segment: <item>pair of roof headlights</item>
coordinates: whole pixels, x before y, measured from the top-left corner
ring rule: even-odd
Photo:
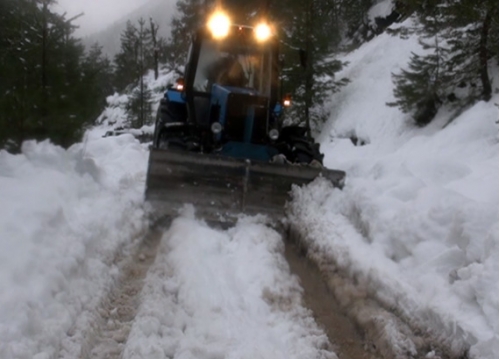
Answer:
[[[219,39],[225,38],[229,33],[230,28],[231,24],[229,17],[225,13],[221,11],[217,11],[208,19],[208,27],[212,34],[214,38]],[[263,22],[254,27],[254,31],[255,37],[258,42],[265,42],[271,37],[272,33],[271,27],[267,24]]]

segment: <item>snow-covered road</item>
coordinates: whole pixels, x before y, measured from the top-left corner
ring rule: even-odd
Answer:
[[[270,227],[263,217],[249,217],[241,219],[236,225],[222,229],[195,218],[193,209],[187,207],[183,214],[168,225],[156,226],[138,246],[130,257],[117,264],[120,269],[119,280],[97,309],[97,317],[79,343],[74,342],[75,347],[80,346],[79,356],[98,359],[115,358],[333,358],[354,359],[376,359],[373,343],[367,342],[328,292],[320,275],[306,259],[298,255],[276,230]]]
[[[296,278],[290,274],[283,256],[283,245],[280,235],[256,219],[250,219],[229,230],[214,230],[188,213],[174,222],[168,232],[158,238],[159,250],[148,251],[142,242],[148,226],[142,201],[147,150],[130,135],[111,138],[90,137],[86,143],[77,145],[67,151],[47,143],[26,142],[22,154],[15,156],[0,152],[1,197],[5,204],[0,221],[0,235],[2,248],[0,305],[0,357],[5,359],[38,358],[114,357],[117,352],[131,358],[198,357],[200,352],[214,357],[304,357],[334,358],[325,335],[312,318],[311,314],[301,303],[301,289]]]
[[[302,304],[301,296],[302,290],[296,278],[291,275],[283,255],[284,245],[278,233],[255,220],[240,221],[235,227],[225,230],[212,228],[188,214],[175,220],[169,230],[165,233],[159,248],[157,259],[149,271],[141,298],[141,304],[124,351],[124,358],[311,358],[336,358],[329,348],[328,338],[313,320],[311,313]]]
[[[302,297],[303,290],[284,257],[284,244],[279,233],[268,226],[262,218],[244,218],[235,227],[227,229],[212,228],[195,217],[190,207],[157,239],[158,247],[144,248],[142,239],[148,231],[147,210],[143,203],[144,179],[147,150],[129,134],[111,138],[92,137],[66,151],[47,143],[26,143],[20,156],[0,152],[1,196],[5,204],[0,221],[2,256],[0,276],[0,358],[35,358],[122,357],[129,358],[194,358],[202,356],[210,358],[294,358],[343,358],[342,339],[331,335],[331,328],[322,329],[321,313]],[[408,283],[395,281],[402,273],[367,242],[352,213],[343,209],[357,195],[349,185],[341,192],[333,189],[326,183],[319,181],[308,187],[294,190],[294,200],[288,207],[289,219],[294,223],[308,254],[321,271],[314,275],[328,279],[328,288],[339,302],[339,307],[356,326],[383,330],[394,328],[388,320],[396,314],[412,326],[411,319],[429,308],[406,306],[421,300]],[[438,346],[447,341],[437,341],[436,346],[412,343],[411,332],[388,330],[383,341],[365,340],[366,356],[370,358],[374,343],[380,349],[418,354],[433,358]],[[444,328],[443,333],[449,333],[442,308],[435,307],[420,324]],[[457,327],[452,343],[459,351],[474,343],[463,327]],[[373,300],[389,304],[381,313],[367,305]],[[484,339],[480,348],[486,354],[495,348]],[[483,328],[484,338],[491,336],[486,327],[477,325],[468,332]],[[479,322],[482,317],[471,311],[467,314]],[[345,325],[335,326],[334,331],[344,332]],[[413,293],[412,302],[407,301],[406,293]],[[379,318],[378,322],[367,320],[371,315]],[[312,296],[319,292],[305,288]],[[334,311],[328,307],[326,316]],[[127,258],[134,259],[129,267]]]
[[[109,106],[102,116],[102,127],[89,130],[84,141],[66,150],[46,142],[25,141],[20,155],[0,151],[0,359],[66,359],[123,354],[125,358],[335,358],[341,338],[328,341],[317,311],[311,313],[298,280],[288,268],[280,235],[257,218],[246,218],[231,229],[216,229],[195,218],[188,208],[148,251],[141,247],[150,227],[143,199],[148,150],[130,135],[102,138],[103,134],[126,119],[123,106],[128,96],[110,96]],[[393,100],[391,75],[407,63],[410,53],[420,49],[417,38],[401,39],[382,34],[339,60],[351,63],[338,76],[351,78],[350,84],[331,98],[331,118],[319,137],[328,168],[346,170],[348,180],[342,192],[319,180],[292,193],[293,199],[287,207],[287,217],[299,241],[343,311],[360,327],[384,334],[382,340],[366,341],[366,347],[429,358],[444,358],[439,349],[444,346],[457,357],[471,359],[498,359],[498,265],[499,261],[498,208],[498,90],[491,101],[477,103],[449,122],[456,114],[443,107],[429,127],[415,128],[398,109],[384,105]],[[172,73],[146,81],[152,90],[164,88]],[[498,63],[493,70],[493,87],[498,89]],[[363,140],[365,147],[352,144],[351,135]],[[135,260],[128,268],[127,257]],[[123,303],[130,311],[118,309]],[[413,337],[417,331],[425,337]]]

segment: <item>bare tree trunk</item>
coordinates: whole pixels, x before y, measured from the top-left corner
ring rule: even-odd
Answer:
[[[306,15],[306,50],[305,93],[305,118],[308,138],[311,138],[310,108],[312,107],[312,99],[313,77],[313,38],[312,32],[313,20],[314,0],[308,0],[307,4]]]
[[[45,121],[48,114],[48,96],[47,89],[48,85],[47,72],[47,54],[48,32],[48,21],[47,17],[48,7],[48,0],[43,0],[42,7],[43,5],[42,12],[42,57],[41,72],[42,70],[41,78],[42,96],[41,111],[42,123]]]
[[[140,97],[139,101],[140,105],[139,118],[139,124],[138,129],[144,125],[144,80],[143,78],[144,72],[144,27],[145,21],[141,18],[139,21],[140,26],[139,39],[139,65],[140,87]]]
[[[144,108],[144,83],[143,76],[141,76],[140,85],[140,124],[139,128],[143,126],[144,126],[145,109]]]
[[[486,101],[490,101],[492,93],[492,89],[488,74],[488,47],[487,49],[488,41],[488,34],[489,34],[492,17],[490,8],[488,9],[482,25],[480,43],[479,49],[480,67],[480,75],[483,88],[482,98]]]
[[[155,80],[158,79],[159,75],[159,51],[157,43],[157,34],[159,26],[155,24],[152,18],[150,18],[151,32],[152,40],[153,44],[154,58],[154,64]]]

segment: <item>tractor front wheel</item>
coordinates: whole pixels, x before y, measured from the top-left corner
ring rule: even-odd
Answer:
[[[297,126],[290,126],[282,129],[280,137],[277,142],[277,148],[281,154],[285,156],[289,162],[299,164],[310,164],[314,163],[322,165],[323,157],[319,150],[319,144],[315,143],[313,139],[309,139],[306,134],[307,130],[305,128]]]

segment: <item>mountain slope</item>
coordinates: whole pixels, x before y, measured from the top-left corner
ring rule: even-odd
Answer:
[[[90,46],[97,42],[102,46],[105,54],[112,58],[120,49],[120,38],[121,34],[126,27],[127,20],[131,20],[135,25],[139,19],[143,18],[147,20],[151,17],[159,26],[159,35],[168,38],[170,34],[170,23],[175,11],[175,0],[152,0],[135,11],[127,15],[104,30],[84,38],[83,41],[86,46]]]

